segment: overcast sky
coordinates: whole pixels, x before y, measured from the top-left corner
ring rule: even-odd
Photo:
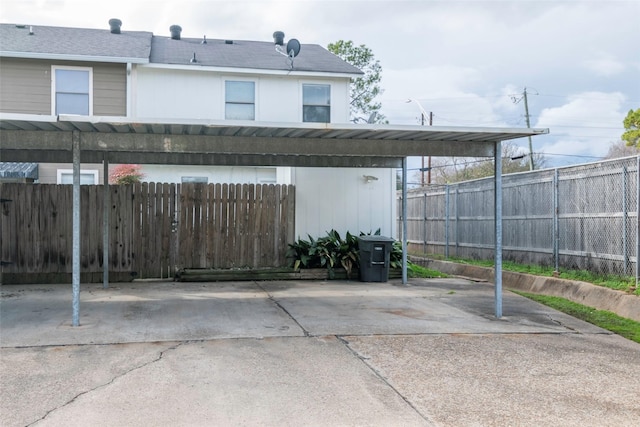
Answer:
[[[71,0],[0,0],[0,22],[108,29],[108,19],[117,17],[123,21],[123,30],[151,31],[157,35],[169,35],[169,25],[181,24],[183,37],[228,38],[271,41],[274,30],[285,31],[285,40],[296,38],[302,43],[323,45],[339,40],[348,40],[370,47],[383,68],[382,110],[391,124],[420,124],[420,110],[416,102],[406,103],[410,98],[418,101],[426,112],[433,112],[433,126],[526,127],[522,92],[527,87],[531,127],[550,128],[550,135],[533,138],[534,152],[546,153],[549,166],[588,162],[605,155],[611,143],[619,140],[623,130],[622,121],[630,109],[640,108],[640,0],[561,1],[525,0],[496,1],[324,0],[255,1],[233,0],[113,0],[103,1]],[[519,140],[518,144],[527,147],[527,140]]]

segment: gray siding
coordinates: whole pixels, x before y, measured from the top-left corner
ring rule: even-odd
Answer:
[[[44,61],[2,58],[0,62],[0,111],[13,113],[36,114],[51,115],[51,63]]]
[[[51,114],[51,65],[93,67],[94,102],[92,114],[100,116],[126,116],[126,64],[108,64],[77,62],[51,61],[7,58],[3,58],[0,62],[0,111],[4,112],[47,115]]]
[[[94,107],[93,114],[99,116],[126,116],[126,65],[122,64],[93,64],[94,94]]]

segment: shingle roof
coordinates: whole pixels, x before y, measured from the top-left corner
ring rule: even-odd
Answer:
[[[0,50],[3,56],[48,56],[70,56],[74,57],[83,56],[95,58],[103,58],[110,63],[121,58],[130,59],[138,59],[142,62],[147,62],[150,55],[152,32],[124,31],[119,34],[112,34],[109,30],[40,26],[32,26],[34,34],[30,35],[30,25],[0,24]]]
[[[273,42],[214,39],[206,39],[206,44],[202,43],[204,39],[183,38],[179,40],[174,40],[169,37],[153,36],[150,63],[177,64],[240,68],[275,70],[291,71],[291,64],[288,57],[277,52]],[[355,74],[363,74],[360,70],[318,45],[314,44],[302,44],[299,55],[294,58],[292,70],[301,71]],[[197,64],[190,63],[195,53]]]
[[[148,62],[160,64],[170,64],[288,71],[292,69],[289,58],[277,52],[273,42],[214,39],[207,39],[207,44],[202,44],[202,39],[185,38],[174,40],[169,37],[155,36],[150,32],[132,31],[123,31],[119,34],[112,34],[109,29],[94,29],[6,24],[0,24],[0,56],[11,57],[35,57],[63,59],[67,57],[79,60],[85,57],[90,61],[123,62]],[[362,74],[361,71],[320,46],[315,44],[303,44],[300,53],[293,61],[293,70],[300,71],[352,74]],[[195,52],[197,63],[190,63]]]

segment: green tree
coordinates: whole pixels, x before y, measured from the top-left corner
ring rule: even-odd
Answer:
[[[627,115],[623,122],[625,130],[621,138],[625,141],[628,146],[640,147],[640,108],[635,110],[630,110]]]
[[[386,117],[380,113],[381,107],[381,103],[375,101],[375,98],[383,93],[380,83],[382,78],[382,68],[378,60],[376,60],[372,51],[364,45],[357,46],[351,41],[346,41],[340,40],[328,45],[328,50],[347,62],[363,71],[364,75],[360,77],[351,79],[350,100],[350,110],[351,120],[354,122],[362,121],[376,123],[386,123]]]

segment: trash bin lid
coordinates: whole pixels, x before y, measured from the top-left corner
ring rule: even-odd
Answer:
[[[366,235],[364,236],[359,236],[358,239],[362,241],[368,242],[372,242],[389,243],[395,242],[395,239],[383,236],[373,235]]]

